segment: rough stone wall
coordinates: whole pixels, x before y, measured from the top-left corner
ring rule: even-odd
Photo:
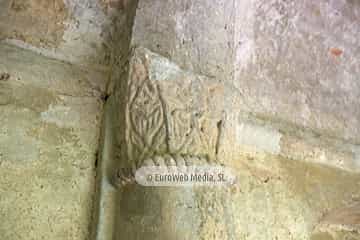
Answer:
[[[89,227],[92,217],[96,159],[103,103],[101,96],[105,87],[102,78],[102,73],[77,68],[72,65],[45,58],[29,51],[19,49],[13,46],[0,44],[0,53],[0,126],[0,231],[1,239],[8,240],[37,239],[89,239]]]
[[[111,127],[117,129],[111,143],[114,156],[104,160],[111,170],[105,173],[113,179],[124,173],[115,169],[126,167],[137,168],[146,162],[145,158],[158,165],[171,164],[171,160],[193,156],[236,169],[240,182],[231,188],[219,189],[202,189],[192,188],[182,192],[173,188],[162,189],[120,185],[112,203],[116,205],[116,220],[106,222],[118,226],[127,226],[124,231],[113,231],[116,239],[179,239],[191,232],[189,239],[320,239],[324,237],[340,239],[343,235],[358,238],[359,227],[352,228],[345,220],[324,228],[323,217],[338,208],[346,209],[358,201],[359,169],[359,110],[358,61],[359,7],[355,1],[248,1],[244,0],[226,1],[139,1],[136,11],[131,43],[134,48],[127,79],[122,79],[115,91],[111,112],[117,112],[118,117]],[[175,216],[187,218],[190,224],[180,224]],[[201,140],[210,143],[208,148],[203,147]]]
[[[198,0],[75,0],[0,0],[0,40],[62,61],[57,61],[1,43],[0,50],[0,209],[0,234],[5,239],[89,239],[92,231],[96,240],[123,239],[242,239],[248,240],[269,239],[327,239],[358,238],[360,232],[358,222],[360,147],[359,23],[360,4],[352,0],[289,1],[275,0]],[[179,158],[195,159],[230,167],[236,171],[239,181],[237,185],[222,189],[201,189],[145,188],[135,185],[115,185],[121,167],[139,167],[149,159],[157,164],[165,164]],[[106,112],[102,132],[100,159],[96,159],[103,104],[106,100]]]
[[[8,0],[0,2],[2,10],[1,13],[1,38],[11,38],[18,39],[33,45],[40,47],[40,46],[47,47],[56,47],[63,41],[62,36],[63,38],[65,27],[65,22],[70,16],[67,8],[62,0],[58,1],[26,1]],[[12,25],[11,28],[8,26]]]
[[[127,59],[132,26],[133,9],[137,1],[115,0],[52,0],[48,1],[36,0],[0,0],[0,165],[0,217],[2,221],[0,225],[0,239],[91,239],[92,226],[96,207],[96,168],[100,163],[98,150],[103,104],[120,78],[124,70],[123,66]]]
[[[144,46],[169,58],[184,68],[215,78],[223,82],[224,86],[229,86],[227,105],[230,109],[228,115],[238,114],[232,110],[236,108],[273,121],[282,121],[289,122],[312,129],[323,134],[346,139],[359,144],[359,104],[359,41],[359,5],[357,1],[332,1],[328,0],[314,1],[303,0],[299,1],[260,0],[254,1],[239,0],[233,1],[158,1],[152,2],[144,0],[139,2],[133,33],[133,43]]]
[[[113,49],[122,47],[117,41],[119,37],[129,36],[126,30],[123,32],[121,27],[126,18],[125,9],[128,1],[120,0],[105,1],[101,0],[52,0],[48,1],[42,0],[0,0],[0,39],[23,48],[28,48],[41,54],[46,56],[81,65],[95,67],[101,70],[108,70],[111,61]]]
[[[181,239],[185,236],[189,239],[314,239],[326,234],[337,239],[346,235],[358,237],[359,231],[358,225],[350,225],[345,219],[339,220],[329,227],[322,223],[323,217],[335,209],[347,207],[359,201],[359,166],[352,152],[357,146],[339,140],[317,135],[309,130],[292,125],[277,125],[265,119],[261,120],[247,116],[232,120],[239,123],[239,127],[226,132],[228,118],[223,120],[223,110],[227,108],[224,88],[221,81],[181,69],[178,65],[166,58],[141,47],[134,49],[130,62],[130,70],[127,80],[123,82],[123,94],[113,95],[122,99],[125,105],[121,107],[111,98],[112,108],[108,109],[107,115],[115,114],[125,116],[123,122],[112,122],[108,128],[118,130],[113,134],[108,134],[113,156],[102,160],[110,167],[106,174],[118,189],[118,197],[112,196],[117,208],[111,208],[111,212],[117,218],[100,224],[114,224],[114,236],[101,237],[97,239]],[[116,170],[126,168],[138,169],[149,164],[168,167],[180,164],[185,161],[187,165],[222,164],[234,170],[238,179],[237,183],[233,186],[221,188],[192,187],[186,188],[143,187],[135,184],[124,184],[126,173]],[[353,218],[357,219],[359,213],[354,213]],[[104,206],[105,215],[109,214]]]

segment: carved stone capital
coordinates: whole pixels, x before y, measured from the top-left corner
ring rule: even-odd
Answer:
[[[223,99],[223,89],[215,80],[184,71],[167,59],[149,51],[143,48],[135,48],[131,58],[128,79],[120,84],[119,88],[122,92],[118,96],[126,99],[119,112],[119,119],[124,119],[118,126],[126,129],[120,133],[124,135],[120,137],[118,153],[116,161],[119,168],[129,167],[138,168],[142,166],[144,160],[156,156],[165,156],[166,154],[196,156],[215,161],[221,132],[221,106]]]

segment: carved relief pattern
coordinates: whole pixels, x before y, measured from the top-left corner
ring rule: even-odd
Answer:
[[[140,82],[134,81],[130,82],[129,91],[130,89],[129,101],[127,113],[127,120],[129,129],[128,134],[128,152],[129,158],[140,164],[143,159],[152,155],[155,153],[165,151],[166,147],[166,130],[163,106],[159,96],[159,88],[145,76]]]
[[[211,124],[207,116],[204,115],[205,110],[201,109],[197,109],[191,106],[176,107],[190,101],[187,99],[182,99],[181,103],[172,104],[172,99],[167,100],[167,121],[169,125],[169,148],[171,153],[182,154],[186,154],[209,155],[213,157],[215,153],[216,137],[217,133],[211,135],[211,130],[217,131],[216,124]]]
[[[213,158],[215,151],[215,147],[216,133],[210,132],[217,129],[204,113],[206,110],[201,108],[202,103],[198,98],[191,95],[191,81],[183,82],[179,81],[167,82],[163,82],[151,79],[148,72],[149,68],[146,57],[142,58],[138,57],[133,61],[127,93],[128,92],[126,112],[126,124],[127,154],[128,161],[138,167],[142,165],[144,159],[153,157],[154,155],[173,154],[188,154]],[[198,101],[195,107],[193,103]]]
[[[186,153],[189,145],[194,144],[192,136],[193,136],[193,122],[191,117],[191,113],[183,109],[175,109],[170,111],[168,120],[169,124],[169,147],[171,152],[176,153]]]
[[[122,187],[127,185],[136,183],[135,176],[137,169],[141,167],[148,166],[171,167],[180,167],[183,169],[196,165],[208,165],[212,163],[207,158],[199,156],[186,154],[186,155],[166,154],[161,156],[155,155],[151,157],[144,160],[141,166],[128,168],[120,168],[117,172],[115,178],[113,182],[116,187]]]

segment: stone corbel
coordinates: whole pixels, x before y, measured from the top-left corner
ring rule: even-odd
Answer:
[[[218,154],[223,124],[222,118],[223,108],[223,89],[217,80],[209,78],[183,70],[169,60],[154,53],[144,48],[134,48],[129,64],[128,76],[116,86],[114,95],[110,97],[107,106],[104,127],[102,166],[102,172],[99,176],[98,203],[95,240],[144,239],[196,239],[208,232],[205,228],[207,222],[212,222],[204,210],[220,201],[219,197],[206,199],[205,189],[193,187],[189,188],[163,187],[145,187],[137,184],[134,177],[137,170],[144,166],[199,166],[219,163]]]
[[[120,83],[124,86],[119,87],[123,93],[117,96],[127,99],[118,113],[123,121],[121,125],[125,130],[119,131],[125,136],[119,136],[118,142],[123,142],[117,147],[116,170],[114,177],[114,185],[120,186],[133,179],[136,169],[146,165],[165,166],[203,164],[216,163],[222,126],[221,111],[223,96],[222,88],[217,84],[215,80],[184,71],[167,59],[151,52],[144,48],[135,48],[131,59],[129,75],[126,82]]]

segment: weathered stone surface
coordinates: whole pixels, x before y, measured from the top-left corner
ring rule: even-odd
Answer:
[[[0,45],[0,206],[0,235],[5,239],[90,239],[91,211],[96,211],[92,228],[95,240],[126,239],[206,239],[283,240],[358,239],[360,184],[360,145],[359,24],[359,2],[350,0],[291,1],[275,0],[194,1],[184,0],[138,1],[120,0],[0,0],[0,39],[54,58],[73,63],[80,67],[49,59],[6,45]],[[148,160],[165,167],[175,161],[190,160],[197,164],[221,164],[234,169],[238,178],[237,184],[223,188],[147,188],[128,182],[123,184],[122,168],[140,168]],[[106,98],[106,116],[102,130],[101,159],[94,158],[98,148],[99,125],[103,102]],[[98,187],[94,187],[97,164]],[[99,197],[93,203],[94,188]],[[131,46],[136,47],[131,55]]]
[[[109,214],[107,209],[118,216],[116,223],[112,220],[100,223],[100,228],[107,228],[103,224],[113,224],[117,239],[183,239],[184,235],[188,239],[302,239],[310,239],[313,229],[323,217],[323,215],[334,209],[345,206],[357,201],[360,195],[359,188],[360,180],[359,175],[319,165],[286,159],[267,154],[239,153],[237,158],[227,162],[237,172],[239,181],[235,186],[228,188],[152,188],[135,185],[127,185],[119,190],[120,196],[114,198],[118,207],[116,212],[112,207],[102,209],[103,214]],[[98,239],[110,239],[114,237],[108,233],[105,238],[100,235]],[[114,109],[108,112],[113,113]],[[111,130],[115,126],[110,126]]]
[[[353,205],[348,207],[334,210],[327,214],[316,227],[311,239],[311,240],[332,239],[336,240],[345,239],[354,239],[352,240],[360,239],[360,210],[359,203],[355,204],[351,204]]]
[[[175,62],[183,68],[206,75],[215,76],[220,80],[224,80],[224,76],[231,72],[233,68],[234,15],[234,2],[225,0],[215,1],[208,1],[204,0],[195,2],[187,0],[183,1],[140,1],[138,5],[136,18],[135,19],[132,40],[133,44],[143,46],[168,58]]]
[[[349,205],[357,201],[359,196],[358,187],[360,183],[358,175],[352,174],[318,165],[299,162],[295,162],[280,158],[273,158],[268,155],[263,156],[259,155],[255,157],[250,155],[245,155],[243,160],[237,158],[236,168],[240,175],[238,187],[239,195],[230,201],[235,210],[234,220],[238,227],[238,239],[310,239],[311,233],[313,228],[323,216],[327,212],[340,207]],[[249,177],[248,180],[244,175]]]
[[[357,1],[275,1],[257,1],[246,8],[249,16],[246,22],[239,16],[235,23],[237,35],[236,42],[241,42],[236,48],[234,86],[242,95],[243,103],[255,114],[272,116],[274,118],[293,122],[298,125],[315,129],[323,134],[347,139],[359,143],[359,133],[360,120],[359,103],[360,89],[358,78],[360,72],[359,55],[360,57],[359,45],[360,27],[358,23],[360,19],[359,10],[360,6]],[[242,29],[246,28],[251,29],[244,33]]]
[[[113,158],[106,157],[103,161],[108,167],[102,170],[103,176],[108,175],[115,185],[120,180],[120,187],[122,178],[116,180],[122,168],[132,167],[137,168],[145,164],[146,160],[153,157],[157,164],[169,162],[161,156],[179,155],[182,160],[189,157],[197,164],[197,159],[203,159],[207,162],[216,162],[221,121],[223,93],[222,88],[218,88],[218,82],[206,77],[194,74],[183,70],[169,60],[143,48],[135,48],[132,54],[128,78],[117,86],[117,90],[109,103],[112,108],[107,110],[107,114],[112,120],[106,128],[115,129],[115,133],[109,133],[104,139],[111,147],[103,146],[107,155],[110,148],[113,152]],[[181,239],[185,237],[189,239],[198,239],[198,232],[200,228],[202,218],[207,218],[206,214],[200,209],[196,213],[191,206],[195,207],[198,201],[202,201],[202,190],[189,189],[185,192],[181,189],[147,188],[130,186],[114,195],[101,191],[102,202],[108,206],[114,204],[114,200],[105,199],[111,197],[116,201],[117,211],[112,212],[114,220],[109,220],[109,211],[100,206],[100,219],[97,226],[102,234],[97,234],[98,239],[124,238],[131,239]],[[119,229],[114,231],[114,237],[104,232],[106,225],[114,225],[109,229]],[[180,223],[189,218],[193,220],[181,227]],[[124,226],[121,230],[116,226]],[[102,189],[106,189],[105,183]]]
[[[360,171],[359,146],[340,139],[327,136],[322,136],[312,130],[284,122],[273,121],[244,113],[236,107],[231,109],[226,103],[237,100],[225,94],[231,90],[220,81],[184,70],[167,59],[144,48],[136,48],[130,62],[129,78],[119,86],[117,96],[119,108],[119,121],[118,140],[120,142],[119,159],[133,161],[141,161],[150,155],[162,153],[204,155],[213,160],[219,160],[225,163],[243,151],[248,151],[268,153],[292,159],[320,163],[352,171]],[[141,166],[141,163],[137,162],[137,166]]]
[[[281,156],[289,159],[320,163],[350,171],[360,172],[360,164],[359,145],[352,144],[342,139],[335,138],[318,134],[318,133],[306,128],[302,128],[297,125],[281,122],[271,121],[251,115],[245,114],[235,109],[230,116],[228,115],[223,118],[223,128],[219,146],[219,152],[223,157],[224,161],[235,157],[242,152],[251,152],[268,153]]]
[[[223,98],[222,89],[217,87],[218,83],[209,78],[184,71],[167,59],[142,48],[136,48],[132,54],[128,78],[118,84],[114,95],[116,118],[115,118],[117,150],[116,151],[117,167],[140,167],[145,159],[154,155],[173,154],[188,154],[202,156],[215,161],[218,148],[221,129],[221,103]]]
[[[65,28],[65,22],[70,16],[63,0],[48,1],[40,0],[7,0],[0,2],[1,7],[0,22],[0,31],[1,33],[0,38],[15,38],[34,45],[46,47],[59,45],[63,36]]]
[[[71,65],[44,58],[36,54],[6,45],[0,45],[0,72],[8,75],[7,79],[0,81],[0,228],[1,239],[5,240],[42,239],[88,239],[93,206],[92,201],[94,189],[96,152],[98,144],[99,128],[101,118],[102,102],[100,98],[101,88],[91,84],[98,81],[89,81],[90,76],[94,78],[101,76],[77,68]]]
[[[103,69],[108,70],[113,58],[118,55],[112,52],[117,48],[123,48],[123,41],[117,41],[120,39],[128,39],[130,36],[126,27],[128,15],[133,13],[126,8],[134,3],[120,0],[118,1],[88,0],[0,0],[0,39],[9,43],[38,52],[46,56],[81,65],[91,66],[93,68]]]
[[[1,44],[0,47],[1,54],[0,63],[0,73],[9,75],[9,80],[5,82],[12,84],[21,84],[34,86],[43,89],[53,89],[57,94],[68,95],[75,97],[99,97],[106,87],[106,81],[104,81],[104,72],[98,72],[94,70],[85,68],[78,68],[68,63],[65,63],[50,59],[45,58],[33,53],[29,52],[7,44]]]
[[[110,118],[107,128],[117,131],[107,131],[105,151],[108,156],[103,159],[104,168],[102,172],[103,176],[108,176],[118,188],[117,194],[107,188],[101,193],[102,201],[110,210],[100,206],[100,214],[99,229],[115,229],[112,235],[102,231],[103,235],[98,235],[98,239],[185,239],[233,239],[311,239],[315,227],[326,213],[336,208],[348,206],[358,201],[360,181],[359,174],[350,171],[359,171],[358,158],[355,150],[356,146],[339,139],[326,136],[320,136],[308,129],[300,128],[296,125],[274,122],[241,113],[237,108],[232,109],[234,119],[223,115],[225,109],[230,110],[225,101],[231,97],[225,95],[228,89],[220,81],[185,70],[167,59],[144,48],[140,47],[134,49],[130,62],[128,79],[119,85],[109,102],[107,114]],[[159,165],[170,163],[166,159],[169,153],[174,158],[179,155],[186,159],[189,155],[207,157],[207,164],[221,163],[233,169],[237,173],[238,181],[234,186],[219,188],[192,187],[188,188],[162,187],[143,187],[133,183],[116,185],[117,168],[138,168],[147,163],[144,159],[149,158]],[[202,139],[211,144],[206,147],[202,146]],[[202,165],[201,157],[194,164]],[[111,213],[115,215],[115,220],[110,217]],[[190,145],[182,144],[190,141]],[[120,181],[124,180],[120,174]]]
[[[290,122],[316,131],[326,135],[343,138],[359,143],[360,139],[359,84],[359,33],[359,4],[355,1],[294,1],[264,0],[248,1],[244,0],[228,1],[160,1],[152,2],[144,0],[139,2],[133,33],[133,43],[146,47],[167,57],[186,69],[217,78],[230,88],[225,94],[225,104],[230,107],[226,114],[231,115],[234,108],[272,120]],[[226,96],[233,96],[229,101]]]

